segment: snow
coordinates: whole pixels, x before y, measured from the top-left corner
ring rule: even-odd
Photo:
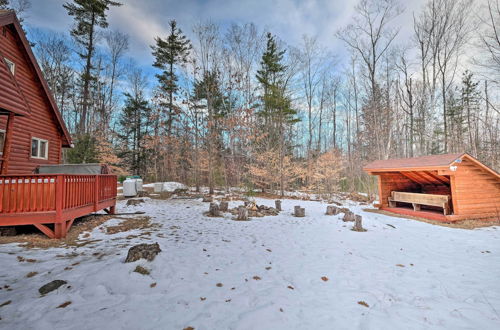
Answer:
[[[163,191],[166,192],[173,192],[178,189],[183,190],[188,190],[188,187],[184,184],[177,182],[172,182],[163,182]],[[146,184],[143,184],[143,187],[154,188],[155,184],[156,183],[150,183]]]
[[[0,289],[0,304],[12,300],[10,304],[0,307],[0,328],[11,329],[181,329],[190,326],[199,329],[494,329],[500,328],[500,233],[498,226],[472,230],[456,229],[362,211],[363,206],[350,202],[345,205],[362,216],[367,232],[351,232],[352,223],[343,223],[340,216],[325,216],[326,203],[308,201],[284,200],[281,215],[274,217],[255,218],[247,222],[232,221],[228,214],[223,218],[209,218],[201,215],[209,206],[199,200],[161,200],[147,199],[145,204],[127,207],[121,200],[118,212],[145,211],[159,227],[107,235],[103,227],[119,224],[124,219],[112,219],[92,231],[89,237],[80,239],[91,243],[80,247],[40,249],[28,249],[12,244],[0,246],[1,286],[8,285],[12,290]],[[134,244],[158,242],[162,251],[152,263],[142,260],[132,263],[124,263],[128,248]],[[37,288],[55,279],[65,280],[69,283],[41,298]],[[295,204],[306,208],[306,218],[295,218],[290,215]],[[152,271],[150,275],[142,275],[132,271],[138,264]],[[36,259],[34,263],[17,261],[17,256]],[[256,199],[258,204],[273,205],[273,200]],[[36,270],[38,275],[27,279],[26,274]],[[65,308],[56,307],[67,301],[73,302]],[[360,306],[359,301],[365,301],[370,307]],[[242,202],[230,202],[231,208]]]

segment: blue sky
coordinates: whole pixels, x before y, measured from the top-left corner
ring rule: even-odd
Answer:
[[[233,22],[240,23],[254,22],[260,29],[269,30],[290,45],[299,45],[304,34],[317,37],[320,43],[333,53],[342,54],[344,50],[344,45],[334,37],[335,31],[349,22],[353,12],[355,1],[319,0],[242,0],[238,1],[216,0],[185,0],[181,1],[161,0],[122,0],[123,6],[112,8],[109,14],[110,29],[115,29],[128,34],[130,38],[130,55],[142,66],[152,65],[152,58],[149,47],[156,35],[166,35],[167,22],[171,19],[176,19],[179,25],[189,37],[192,33],[192,27],[197,23],[209,20],[224,26]],[[67,0],[32,0],[32,7],[26,15],[26,23],[31,27],[51,30],[61,32],[68,32],[73,22],[62,6]],[[402,23],[408,22],[414,10],[418,10],[423,0],[405,2],[406,13],[398,20]],[[402,36],[411,34],[411,25],[406,23],[401,32]]]

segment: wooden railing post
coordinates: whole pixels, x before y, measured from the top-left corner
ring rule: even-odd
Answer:
[[[95,187],[94,204],[94,212],[96,212],[98,211],[99,193],[99,175],[95,175]]]
[[[56,179],[55,186],[56,184],[55,195],[56,219],[56,222],[60,222],[62,219],[62,214],[64,198],[64,175],[58,175],[60,174],[56,175]],[[50,183],[50,177],[49,180],[49,185]]]

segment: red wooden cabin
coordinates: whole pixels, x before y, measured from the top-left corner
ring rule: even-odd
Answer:
[[[0,10],[0,226],[34,225],[47,235],[56,238],[64,237],[71,226],[75,218],[103,209],[109,208],[108,212],[113,212],[116,201],[116,175],[105,175],[33,174],[37,166],[44,164],[61,164],[62,147],[71,147],[72,141],[67,129],[17,18],[12,11]]]
[[[489,218],[498,219],[500,215],[500,174],[480,162],[466,153],[455,154],[433,155],[413,158],[380,160],[367,164],[363,169],[370,174],[378,176],[379,202],[379,208],[392,212],[448,222],[460,220]]]

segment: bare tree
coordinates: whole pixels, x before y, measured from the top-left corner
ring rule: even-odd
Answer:
[[[343,41],[360,55],[367,68],[369,83],[370,81],[370,94],[372,98],[376,90],[377,80],[377,69],[379,61],[392,43],[398,34],[399,29],[390,27],[391,22],[402,13],[403,9],[399,4],[397,0],[361,0],[355,8],[356,13],[353,19],[354,23],[349,24],[341,30],[337,31],[336,36]]]

